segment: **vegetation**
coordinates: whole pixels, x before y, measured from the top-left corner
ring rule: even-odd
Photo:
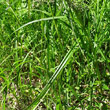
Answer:
[[[7,110],[73,110],[109,110],[110,108],[110,42],[110,0],[0,0],[0,109]]]

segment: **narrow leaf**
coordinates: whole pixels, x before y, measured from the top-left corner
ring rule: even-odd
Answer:
[[[76,50],[75,45],[74,45],[71,50],[67,53],[62,61],[54,73],[51,77],[50,79],[42,91],[30,106],[27,106],[29,107],[24,110],[30,109],[28,110],[32,109],[30,110],[35,110],[38,105],[42,100],[46,94],[49,90],[51,86],[55,80],[56,78],[64,67],[67,63],[68,59],[72,56],[73,52],[73,49],[75,53]]]

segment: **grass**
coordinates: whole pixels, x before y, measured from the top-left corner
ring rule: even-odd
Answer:
[[[47,0],[49,1],[41,0],[43,1],[37,0],[19,0],[13,1],[15,0],[6,1],[2,0],[0,3],[0,109],[7,110],[110,110],[110,68],[109,69],[110,62],[110,39],[109,35],[110,30],[109,26],[110,20],[109,21],[110,16],[109,12],[110,8],[110,4],[109,0]]]

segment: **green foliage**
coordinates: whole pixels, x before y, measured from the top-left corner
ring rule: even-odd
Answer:
[[[49,110],[100,110],[98,109],[106,110],[110,109],[110,88],[110,59],[110,35],[110,29],[109,25],[110,21],[110,16],[109,12],[110,2],[109,0],[5,0],[7,1],[1,0],[0,3],[0,109],[7,110],[23,110],[27,109],[32,110],[44,110],[42,109]]]

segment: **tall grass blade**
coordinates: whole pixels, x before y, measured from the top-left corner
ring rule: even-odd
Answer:
[[[54,73],[51,77],[46,85],[42,91],[38,96],[28,108],[25,109],[27,110],[31,110],[29,109],[34,110],[35,110],[38,105],[42,100],[46,94],[49,90],[51,86],[55,80],[56,78],[64,67],[67,63],[68,62],[68,58],[69,60],[72,55],[74,50],[75,53],[76,49],[75,46],[77,45],[74,45],[70,51],[65,55],[64,59],[63,59],[58,67]]]
[[[28,0],[28,16],[30,19],[30,15],[31,5],[31,0]]]
[[[31,24],[36,23],[42,21],[46,21],[50,20],[59,19],[66,18],[66,16],[58,16],[56,17],[52,17],[44,18],[37,20],[32,21],[27,23],[23,25],[19,28],[14,31],[14,33],[23,28]]]

